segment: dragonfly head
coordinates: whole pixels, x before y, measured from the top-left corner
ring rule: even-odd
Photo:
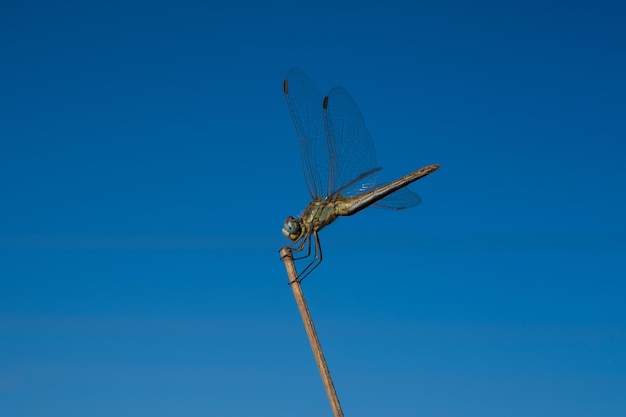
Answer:
[[[283,226],[282,231],[283,235],[284,235],[291,240],[295,241],[301,236],[302,232],[302,228],[300,222],[300,220],[290,216],[287,217]]]

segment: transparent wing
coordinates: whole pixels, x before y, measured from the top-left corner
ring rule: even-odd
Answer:
[[[419,195],[409,189],[405,187],[398,190],[386,197],[373,204],[372,207],[387,209],[400,210],[406,209],[417,205],[421,203],[421,199]]]
[[[301,69],[293,68],[287,74],[284,81],[284,91],[288,107],[298,136],[302,163],[306,183],[313,200],[322,199],[327,196],[328,170],[328,149],[325,136],[322,109],[322,95],[307,75]]]
[[[328,181],[327,185],[328,195],[335,196],[339,193],[344,196],[355,196],[376,187],[376,173],[380,170],[376,165],[376,154],[374,145],[357,104],[347,91],[341,87],[334,87],[328,94],[323,103],[322,109],[328,152]]]

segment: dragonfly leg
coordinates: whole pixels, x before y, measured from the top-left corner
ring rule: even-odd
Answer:
[[[300,282],[309,275],[312,271],[318,267],[322,260],[322,251],[321,246],[317,232],[313,232],[312,236],[309,238],[314,240],[314,255],[313,259],[298,275],[298,281]],[[310,249],[311,243],[309,243],[309,253]]]
[[[303,251],[305,246],[306,246],[306,254],[298,257],[295,257],[292,259],[297,260],[305,259],[311,256],[311,235],[306,235],[301,239],[300,244],[297,248],[293,248],[298,244],[299,241],[295,241],[290,247],[291,248],[293,252],[301,252]]]

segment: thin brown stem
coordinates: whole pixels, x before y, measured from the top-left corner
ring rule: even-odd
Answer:
[[[310,313],[300,284],[294,264],[291,249],[285,247],[280,252],[281,257],[285,263],[290,285],[293,291],[309,340],[326,392],[330,402],[334,417],[343,417],[343,413],[332,380]]]

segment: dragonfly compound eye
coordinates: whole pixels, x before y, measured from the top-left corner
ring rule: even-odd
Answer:
[[[293,217],[289,216],[285,221],[282,231],[283,235],[287,237],[292,240],[296,240],[301,234],[301,230],[300,223]]]

